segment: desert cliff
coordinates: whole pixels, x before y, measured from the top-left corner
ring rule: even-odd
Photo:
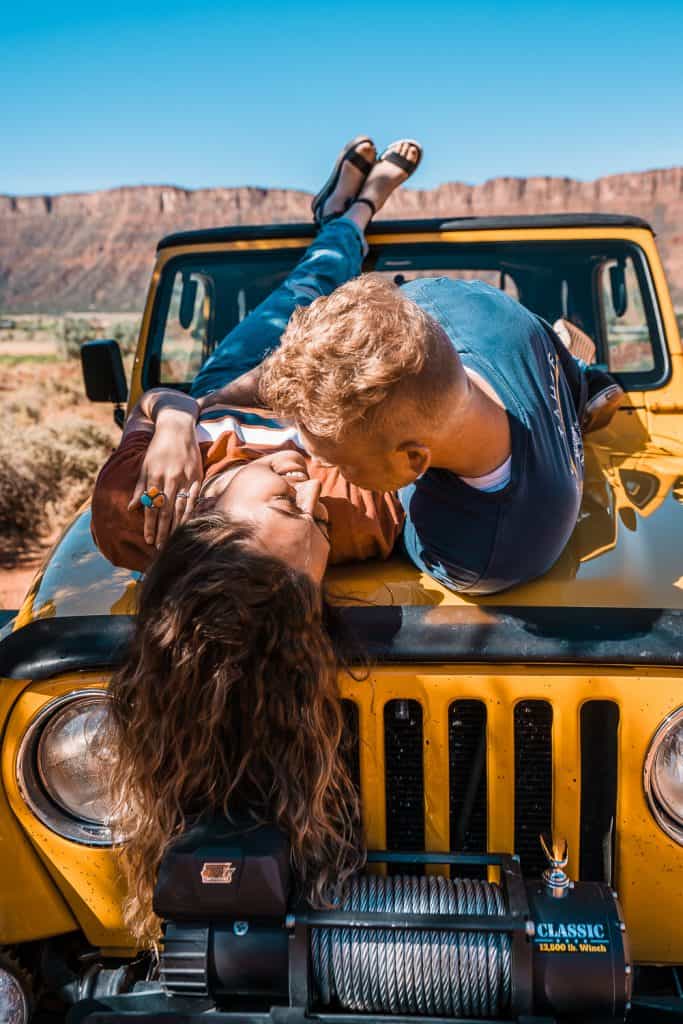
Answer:
[[[249,187],[189,190],[168,186],[135,186],[85,194],[22,197],[0,196],[0,312],[53,312],[97,310],[141,310],[159,237],[174,231],[222,225],[309,220],[310,195],[300,191]],[[606,212],[634,214],[649,220],[656,232],[676,305],[683,305],[683,167],[610,176],[587,182],[558,177],[498,178],[473,186],[452,181],[431,190],[405,189],[393,198],[382,213],[388,218],[443,217],[574,212]]]

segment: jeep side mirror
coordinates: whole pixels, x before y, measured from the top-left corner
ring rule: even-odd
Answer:
[[[115,405],[114,420],[122,429],[125,416],[123,405],[128,399],[128,389],[119,344],[115,341],[110,339],[85,342],[80,349],[83,376],[86,394],[89,400],[96,402],[110,402]]]

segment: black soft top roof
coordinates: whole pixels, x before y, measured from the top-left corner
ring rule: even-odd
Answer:
[[[382,221],[374,222],[370,233],[390,234],[453,231],[540,228],[597,227],[630,227],[643,228],[654,233],[650,224],[639,217],[616,214],[586,213],[565,213],[561,214],[515,216],[441,218]],[[158,250],[179,246],[203,245],[215,243],[261,239],[301,238],[306,241],[314,236],[316,229],[314,223],[289,223],[285,224],[250,225],[210,228],[174,233],[163,238],[157,245]]]

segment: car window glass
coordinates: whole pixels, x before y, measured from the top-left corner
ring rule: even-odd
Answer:
[[[257,251],[215,254],[200,253],[173,258],[163,270],[152,317],[143,373],[144,386],[148,388],[163,385],[188,389],[192,380],[220,342],[244,320],[283,280],[301,252],[262,252]]]
[[[178,271],[175,275],[163,330],[162,354],[160,372],[160,384],[170,384],[184,382],[193,378],[205,359],[211,308],[209,289],[202,275]]]
[[[437,276],[458,280],[481,280],[513,297],[550,324],[563,317],[587,334],[594,344],[596,361],[612,369],[627,392],[660,386],[667,373],[667,354],[643,251],[624,239],[453,243],[389,242],[372,245],[363,270],[378,273],[400,285],[418,278]],[[162,384],[188,389],[195,374],[214,350],[284,279],[303,254],[302,247],[229,249],[219,252],[195,251],[172,257],[164,267],[155,300],[143,370],[143,385],[147,388]],[[239,337],[230,340],[239,348]]]
[[[609,369],[618,373],[648,371],[655,367],[652,340],[644,306],[643,297],[634,262],[630,255],[620,260],[607,260],[600,266],[599,273],[600,286],[599,292],[602,309],[606,347],[606,359]],[[620,308],[615,310],[615,299]]]

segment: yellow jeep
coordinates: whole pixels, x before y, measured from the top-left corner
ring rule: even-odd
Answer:
[[[366,267],[401,281],[424,275],[483,278],[508,292],[550,322],[564,316],[593,337],[599,361],[617,377],[628,397],[610,425],[587,442],[585,492],[579,523],[563,556],[544,578],[493,597],[473,600],[450,592],[400,558],[330,570],[328,587],[371,659],[368,677],[342,683],[374,875],[356,899],[327,914],[283,905],[266,925],[225,888],[248,853],[215,836],[186,853],[208,885],[195,906],[212,898],[221,912],[175,919],[171,908],[160,966],[137,953],[121,921],[121,889],[107,824],[106,754],[91,740],[107,712],[107,683],[131,629],[137,576],[110,565],[93,546],[86,507],[67,528],[24,600],[0,632],[2,779],[0,799],[0,1018],[24,1024],[39,1005],[41,1021],[73,1004],[94,1022],[176,1013],[183,1022],[205,1017],[260,1024],[295,1019],[357,1024],[370,1017],[533,1020],[622,1018],[683,1020],[683,421],[683,360],[677,323],[651,227],[634,217],[605,214],[382,222],[372,226]],[[218,342],[285,277],[313,235],[310,225],[211,229],[177,234],[160,241],[129,389],[115,342],[94,342],[83,348],[86,388],[91,399],[113,402],[118,423],[145,388],[162,385],[184,389]],[[454,878],[464,901],[455,908],[444,898],[443,878]]]

